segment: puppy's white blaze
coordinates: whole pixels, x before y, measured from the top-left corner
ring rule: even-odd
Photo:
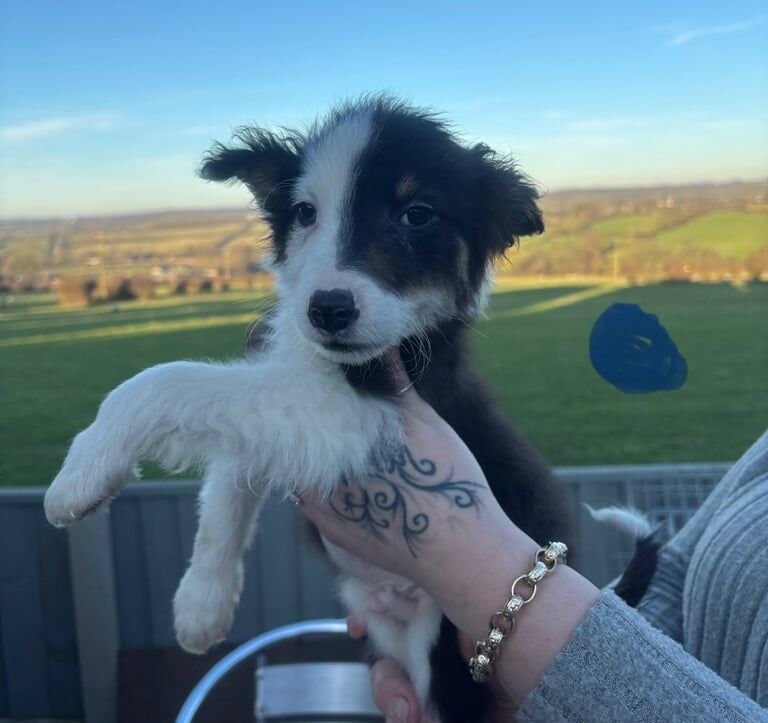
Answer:
[[[637,539],[641,539],[652,535],[654,529],[651,523],[645,515],[635,508],[612,506],[596,510],[585,503],[586,508],[593,519],[600,522],[605,523]]]
[[[360,112],[347,117],[308,145],[302,173],[297,182],[294,192],[294,201],[313,199],[317,206],[317,218],[325,233],[338,236],[343,218],[347,215],[356,177],[355,171],[358,159],[372,138],[373,129],[371,115],[367,112]]]
[[[350,116],[310,143],[307,149],[301,174],[293,191],[294,202],[309,201],[316,207],[317,217],[315,226],[307,232],[302,228],[295,229],[289,241],[289,264],[305,267],[310,265],[321,272],[331,273],[335,268],[344,220],[348,215],[356,177],[355,172],[357,161],[372,137],[372,120],[370,114],[362,112]],[[297,259],[298,254],[304,258]]]
[[[344,222],[350,215],[358,160],[373,137],[373,123],[370,111],[362,111],[346,117],[327,131],[311,140],[306,153],[301,174],[294,190],[294,201],[310,201],[317,207],[317,221],[311,229],[295,228],[289,239],[287,262],[278,274],[278,287],[283,298],[291,299],[293,323],[311,341],[319,340],[305,318],[310,297],[316,290],[350,289],[362,314],[352,343],[378,345],[382,340],[373,327],[375,320],[391,314],[392,303],[370,279],[359,274],[338,270],[339,245],[344,241]],[[336,359],[337,355],[318,349],[321,354],[337,361],[350,361],[350,359]],[[363,361],[371,355],[356,355],[355,361]]]

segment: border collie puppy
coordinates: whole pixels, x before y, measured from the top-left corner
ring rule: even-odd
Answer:
[[[500,416],[488,392],[467,363],[464,350],[466,330],[483,306],[493,261],[521,237],[544,231],[536,189],[510,159],[498,156],[485,145],[462,145],[439,117],[383,96],[342,106],[305,133],[243,128],[234,147],[215,146],[202,163],[201,176],[214,181],[240,180],[252,191],[271,228],[273,266],[278,302],[262,352],[240,362],[221,364],[182,361],[149,368],[118,387],[105,398],[92,425],[78,435],[45,498],[46,517],[55,525],[68,525],[106,503],[132,475],[137,461],[150,458],[173,470],[201,464],[205,471],[198,530],[191,562],[174,599],[177,639],[188,651],[203,652],[222,639],[230,627],[242,584],[242,555],[252,536],[265,493],[300,494],[310,488],[330,496],[342,483],[380,477],[390,491],[345,501],[338,511],[375,532],[378,523],[398,529],[416,555],[433,496],[467,508],[476,502],[472,481],[446,481],[423,460],[413,458],[403,444],[395,382],[382,359],[387,350],[398,347],[417,390],[456,431],[476,456],[497,498],[513,521],[539,542],[570,538],[564,500],[539,456]],[[374,649],[399,660],[409,672],[421,700],[435,702],[444,723],[485,720],[487,688],[473,684],[457,648],[456,632],[427,594],[407,581],[369,566],[329,545],[330,552],[342,569],[342,597],[351,610],[366,621]],[[401,594],[416,602],[405,617],[395,603]]]

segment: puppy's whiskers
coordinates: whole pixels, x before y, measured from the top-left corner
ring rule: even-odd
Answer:
[[[456,321],[462,324],[469,330],[476,334],[485,338],[489,338],[489,336],[483,332],[482,332],[471,322],[461,317],[456,315],[452,315],[451,319]]]

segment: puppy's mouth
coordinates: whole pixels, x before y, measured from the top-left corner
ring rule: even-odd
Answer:
[[[359,344],[335,340],[325,341],[320,344],[328,351],[353,353],[357,353],[376,350],[380,348],[379,345]]]
[[[332,361],[339,363],[354,364],[361,364],[378,357],[382,355],[390,345],[386,344],[362,344],[334,339],[315,342],[322,350],[322,354]]]

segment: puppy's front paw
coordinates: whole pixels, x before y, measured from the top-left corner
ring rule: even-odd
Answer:
[[[74,474],[65,469],[59,473],[45,494],[44,505],[46,517],[51,524],[57,527],[64,527],[80,519],[102,507],[110,498],[111,494],[103,494],[84,474]]]
[[[75,440],[62,468],[47,491],[44,502],[45,515],[50,523],[58,527],[64,527],[80,519],[108,503],[120,487],[136,475],[128,463],[119,463],[114,460],[114,455],[90,443],[90,436],[87,431],[80,434]]]
[[[190,567],[184,576],[174,598],[174,609],[176,636],[180,646],[189,653],[202,654],[218,643],[224,640],[232,624],[235,610],[242,588],[242,571],[238,570],[232,573],[224,574],[220,571],[209,577]]]

